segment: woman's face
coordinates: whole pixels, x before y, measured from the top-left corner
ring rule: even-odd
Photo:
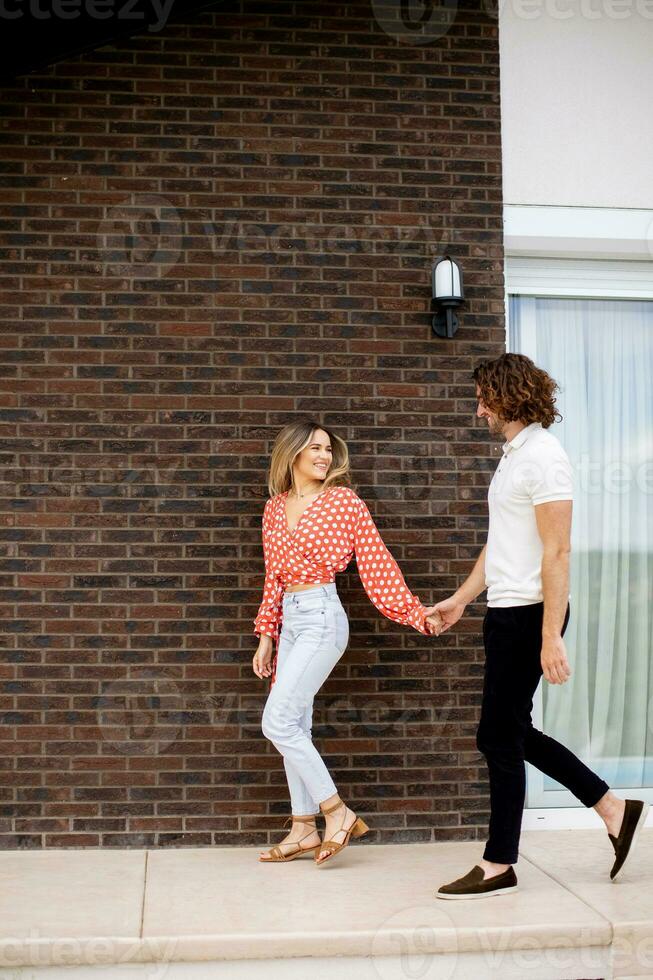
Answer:
[[[296,458],[294,465],[295,482],[300,486],[310,481],[323,481],[332,463],[332,451],[331,442],[327,433],[320,429],[316,429],[312,434],[309,442]]]

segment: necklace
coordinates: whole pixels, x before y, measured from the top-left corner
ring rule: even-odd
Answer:
[[[300,497],[302,498],[308,495],[308,493],[296,492],[294,496],[295,496],[295,499],[299,499]]]

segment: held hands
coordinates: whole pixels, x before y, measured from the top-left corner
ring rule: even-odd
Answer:
[[[439,636],[442,630],[443,622],[439,614],[431,607],[428,611],[429,615],[426,616],[424,622],[429,634]]]
[[[461,617],[467,604],[462,601],[455,594],[450,597],[426,609],[427,615],[425,621],[431,633],[438,636],[452,627]]]
[[[551,639],[543,639],[541,654],[541,663],[545,679],[552,684],[564,684],[572,673],[568,662],[565,645],[562,636]]]

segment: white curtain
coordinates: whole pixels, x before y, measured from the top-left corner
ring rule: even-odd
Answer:
[[[543,680],[544,730],[571,748],[612,787],[653,787],[653,521],[653,302],[640,301],[545,298],[511,296],[509,305],[510,349],[527,355],[554,377],[561,387],[557,402],[564,419],[551,428],[568,452],[574,469],[575,485],[570,573],[571,615],[565,638],[573,674],[564,686],[549,685]],[[555,781],[545,778],[544,791],[562,789]]]

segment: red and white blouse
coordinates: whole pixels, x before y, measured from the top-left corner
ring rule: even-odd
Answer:
[[[429,635],[425,622],[426,608],[407,586],[397,564],[385,545],[366,504],[350,487],[332,486],[316,497],[301,515],[296,527],[291,531],[288,525],[285,507],[288,491],[269,498],[264,509],[262,521],[262,537],[265,562],[265,578],[262,601],[254,621],[255,635],[268,634],[278,641],[282,617],[282,601],[285,588],[291,585],[332,582],[336,574],[346,568],[354,553],[360,578],[367,594],[378,610],[389,619]]]

